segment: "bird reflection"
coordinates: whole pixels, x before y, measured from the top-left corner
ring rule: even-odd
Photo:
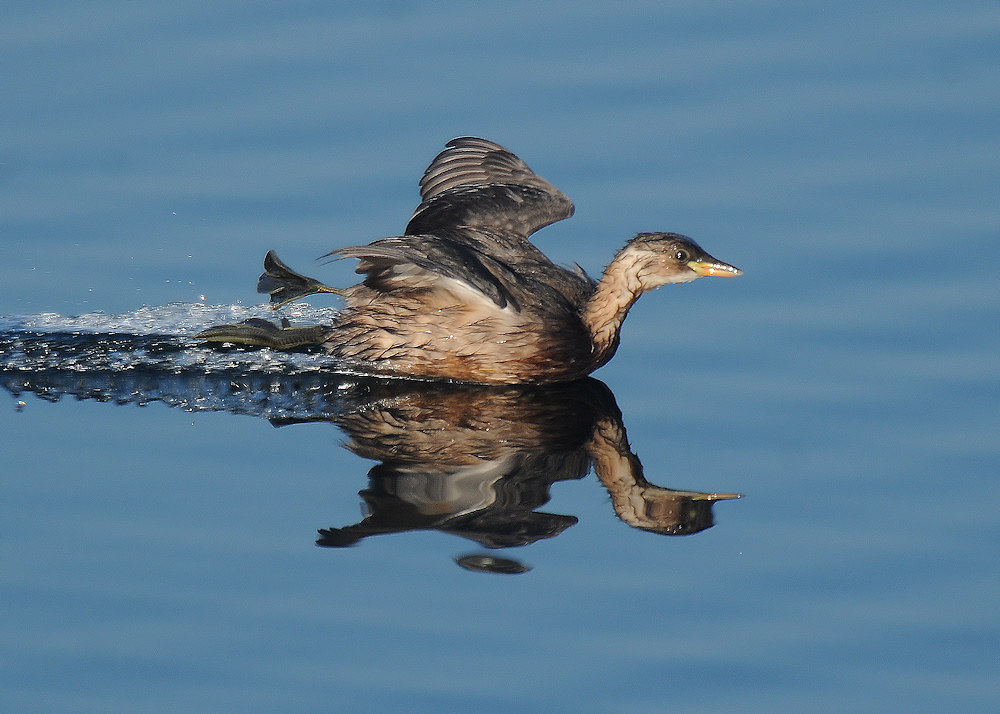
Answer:
[[[25,392],[53,402],[66,395],[120,404],[146,404],[157,401],[189,411],[226,411],[266,418],[277,426],[316,421],[332,422],[347,434],[347,449],[376,463],[368,472],[368,487],[360,492],[365,511],[359,523],[321,528],[317,544],[329,547],[347,547],[375,535],[420,530],[437,530],[466,538],[491,551],[525,545],[556,536],[578,522],[576,516],[539,511],[549,500],[552,483],[584,478],[592,469],[608,491],[616,516],[632,527],[657,534],[680,535],[696,533],[713,526],[713,502],[740,497],[734,493],[706,493],[666,488],[647,482],[639,458],[631,451],[620,411],[609,387],[592,378],[556,385],[480,386],[379,379],[325,373],[271,374],[259,371],[221,370],[211,372],[169,363],[121,370],[80,365],[60,369],[61,342],[45,346],[46,364],[33,370],[0,368],[0,384],[19,401]],[[483,553],[457,557],[458,564],[472,571],[516,573],[528,569],[515,560]],[[38,345],[18,345],[25,352]]]
[[[491,549],[525,545],[557,535],[578,521],[574,516],[551,514],[536,510],[547,502],[554,482],[584,478],[592,468],[611,496],[611,502],[620,519],[635,528],[668,535],[693,534],[713,525],[712,502],[739,497],[737,493],[704,493],[658,487],[645,479],[640,461],[630,449],[620,413],[610,388],[595,379],[587,379],[568,384],[530,387],[472,387],[465,385],[416,385],[404,381],[366,383],[366,396],[332,419],[348,434],[347,448],[362,457],[380,462],[369,471],[369,487],[360,493],[367,511],[359,524],[320,530],[319,545],[334,547],[350,546],[369,536],[413,530],[437,530],[463,536]]]

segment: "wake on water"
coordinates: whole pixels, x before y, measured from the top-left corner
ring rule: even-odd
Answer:
[[[43,369],[59,369],[86,372],[95,370],[153,368],[176,371],[196,371],[208,373],[237,368],[252,372],[281,373],[308,372],[335,369],[338,363],[317,349],[311,353],[285,352],[255,348],[218,348],[194,338],[198,332],[212,325],[239,322],[252,318],[276,319],[276,313],[265,305],[255,306],[232,305],[212,306],[195,303],[176,303],[158,307],[145,307],[119,316],[96,312],[75,316],[64,316],[53,313],[0,317],[0,372],[31,372]],[[281,310],[280,316],[302,325],[329,323],[336,312],[334,308],[316,309],[304,303]]]
[[[279,315],[299,325],[331,323],[336,308],[315,308],[303,303],[291,305],[277,313],[265,305],[254,306],[234,305],[212,306],[195,303],[176,303],[117,315],[95,312],[70,317],[52,313],[0,317],[0,386],[15,397],[19,409],[25,405],[20,396],[28,392],[54,402],[66,394],[82,399],[139,404],[161,402],[190,411],[229,411],[276,419],[300,419],[321,418],[339,410],[340,397],[358,389],[360,374],[325,354],[320,348],[285,353],[265,348],[213,345],[194,338],[199,331],[216,324],[235,323],[252,318],[276,320]]]

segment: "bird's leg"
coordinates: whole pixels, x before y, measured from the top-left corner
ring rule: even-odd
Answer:
[[[285,319],[280,327],[271,322],[258,318],[253,318],[242,323],[217,325],[202,331],[195,336],[208,342],[237,344],[267,347],[278,350],[289,350],[304,346],[321,344],[330,334],[330,327],[321,325],[317,326],[290,327]]]

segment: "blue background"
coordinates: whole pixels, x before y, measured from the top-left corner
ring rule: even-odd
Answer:
[[[1000,10],[993,2],[789,2],[231,3],[11,2],[0,21],[0,316],[120,314],[169,303],[255,304],[253,284],[267,248],[304,271],[323,252],[400,232],[417,202],[416,180],[453,135],[482,135],[508,146],[577,202],[577,216],[537,234],[536,243],[554,260],[598,273],[623,241],[640,230],[677,230],[746,272],[742,278],[667,287],[640,300],[626,324],[620,354],[596,375],[613,389],[649,480],[683,489],[742,491],[748,498],[716,506],[717,526],[689,538],[664,538],[619,523],[596,479],[558,484],[545,511],[577,515],[579,525],[517,553],[533,572],[510,578],[465,572],[451,561],[470,544],[435,532],[374,538],[343,552],[313,547],[314,528],[353,523],[369,463],[340,448],[343,436],[328,424],[274,428],[260,418],[84,401],[0,400],[3,636],[0,657],[4,709],[17,712],[472,711],[616,712],[997,711],[1000,706],[998,465],[1000,145]],[[306,271],[336,285],[350,282],[352,265],[338,264]]]

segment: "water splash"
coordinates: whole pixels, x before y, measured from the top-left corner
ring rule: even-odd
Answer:
[[[253,347],[209,345],[193,337],[208,326],[259,317],[274,320],[284,316],[297,324],[321,324],[331,321],[336,309],[318,309],[299,303],[277,313],[266,306],[222,305],[176,303],[158,307],[145,307],[119,316],[96,312],[67,317],[53,313],[0,317],[0,386],[15,398],[15,409],[25,409],[24,394],[32,394],[46,401],[57,401],[64,396],[121,404],[145,405],[156,402],[190,411],[226,411],[278,420],[325,419],[341,410],[341,400],[366,387],[357,370],[325,354],[320,348],[288,352]]]
[[[194,372],[208,374],[237,370],[246,373],[312,373],[331,370],[352,371],[318,349],[283,352],[266,349],[207,345],[193,337],[201,330],[215,324],[239,322],[251,318],[275,319],[283,316],[298,324],[320,324],[330,322],[336,310],[332,308],[314,308],[306,304],[293,305],[277,313],[264,305],[254,306],[232,305],[211,306],[195,303],[174,303],[157,307],[146,307],[120,315],[95,312],[70,317],[52,313],[0,317],[0,373],[31,373],[49,370],[80,372],[97,372],[111,370],[153,369],[177,374]]]
[[[309,324],[329,322],[338,311],[334,308],[314,308],[306,303],[294,303],[278,311],[271,310],[266,304],[250,306],[240,305],[207,305],[200,303],[173,303],[162,306],[144,307],[119,315],[111,315],[100,311],[74,316],[65,316],[54,313],[28,315],[0,316],[0,334],[21,332],[81,334],[93,333],[110,334],[191,336],[211,325],[243,321],[252,318],[274,319],[279,316]]]

